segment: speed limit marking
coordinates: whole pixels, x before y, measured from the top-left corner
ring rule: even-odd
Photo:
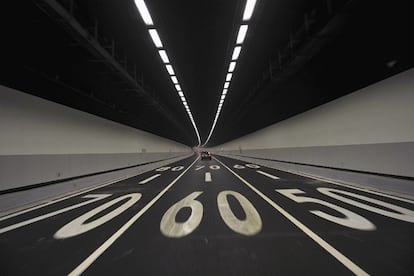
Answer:
[[[166,187],[137,213],[126,223],[98,248],[70,273],[67,275],[71,276],[80,275],[91,265],[119,238],[148,210],[173,186],[197,161],[199,159],[196,159],[180,174]]]
[[[357,275],[369,275],[369,274],[343,254],[340,252],[317,234],[293,216],[291,214],[260,191],[253,185],[243,178],[236,173],[222,162],[216,158],[216,160],[235,176],[264,200],[269,204],[277,211],[291,222],[316,243],[328,253],[336,259],[352,272]]]

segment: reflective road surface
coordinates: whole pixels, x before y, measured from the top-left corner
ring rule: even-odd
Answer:
[[[102,184],[98,187],[0,218],[0,275],[260,275],[414,275],[414,202],[406,199],[344,185],[326,182],[216,155],[211,161],[203,161],[193,157],[132,177],[127,177]]]

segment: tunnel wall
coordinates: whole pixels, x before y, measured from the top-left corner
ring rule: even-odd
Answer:
[[[0,87],[0,191],[22,187],[39,183],[63,179],[152,162],[188,156],[193,153],[191,148],[167,139],[86,113],[2,86]]]
[[[414,177],[414,69],[411,69],[331,102],[286,120],[211,149],[214,152],[233,155],[313,165],[325,167],[410,177]]]

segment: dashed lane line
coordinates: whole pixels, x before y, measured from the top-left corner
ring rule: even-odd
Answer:
[[[261,192],[251,184],[232,170],[226,165],[222,162],[216,158],[213,158],[221,164],[241,181],[251,189],[275,209],[290,221],[315,242],[352,272],[357,275],[369,275],[369,274],[336,249],[310,229],[294,217],[284,209],[280,206],[274,202],[268,197]]]
[[[145,184],[162,175],[160,174],[156,174],[146,179],[139,182],[139,184]]]
[[[266,172],[259,170],[256,171],[256,172],[272,179],[276,180],[281,179],[277,176],[275,176]]]
[[[384,191],[377,189],[373,187],[360,187],[360,184],[350,182],[341,180],[338,180],[326,177],[319,176],[309,173],[307,173],[291,169],[287,169],[280,167],[268,167],[272,169],[280,171],[313,179],[333,184],[344,187],[350,188],[356,190],[365,192],[381,196],[397,200],[409,203],[414,204],[414,201],[412,196],[398,192],[390,191]],[[226,157],[229,158],[231,157]]]
[[[212,182],[211,172],[210,174],[210,172],[206,172],[205,175],[205,182]]]
[[[139,218],[159,200],[179,179],[197,162],[199,158],[196,158],[190,165],[165,188],[146,205],[116,232],[98,248],[79,265],[71,272],[67,276],[73,276],[82,274],[87,268],[95,262],[95,260],[101,256],[118,238],[122,236],[124,232],[128,230]]]

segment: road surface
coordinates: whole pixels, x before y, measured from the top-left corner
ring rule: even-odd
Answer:
[[[91,189],[0,218],[0,275],[287,275],[414,275],[414,202],[406,199],[344,185],[331,183],[216,155],[211,161],[202,161],[194,156],[166,166],[132,177],[115,180]]]

